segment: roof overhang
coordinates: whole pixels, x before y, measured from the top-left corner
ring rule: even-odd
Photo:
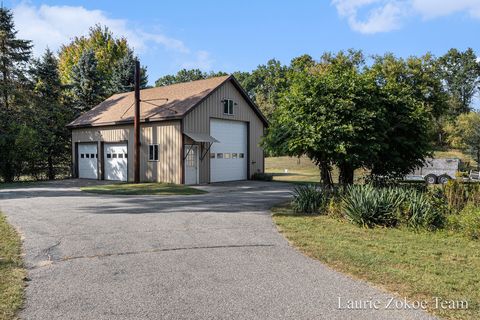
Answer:
[[[195,133],[185,132],[184,134],[193,140],[193,141],[198,142],[199,142],[218,143],[219,141],[213,137],[206,133]]]

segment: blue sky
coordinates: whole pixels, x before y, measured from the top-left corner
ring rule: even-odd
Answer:
[[[222,1],[205,0],[201,1],[65,1],[4,1],[4,5],[14,10],[15,20],[20,37],[32,39],[35,45],[35,55],[40,54],[46,46],[56,50],[74,36],[87,33],[88,27],[96,23],[106,24],[118,35],[125,35],[149,70],[149,80],[152,84],[159,76],[176,72],[182,67],[231,72],[239,70],[248,72],[273,57],[287,64],[293,57],[307,53],[317,58],[324,52],[352,48],[364,50],[368,54],[380,54],[392,52],[399,56],[420,55],[428,51],[440,56],[453,46],[462,50],[471,47],[480,54],[480,44],[478,36],[480,32],[480,0],[331,0],[274,1],[270,0]]]

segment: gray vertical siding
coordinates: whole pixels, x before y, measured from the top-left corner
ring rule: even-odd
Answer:
[[[264,127],[263,123],[240,93],[229,80],[220,87],[184,118],[184,132],[201,133],[210,133],[210,119],[213,118],[248,122],[249,126],[250,146],[249,150],[250,162],[250,174],[257,172],[263,172],[264,164],[264,160],[263,149],[259,146],[263,135]],[[200,163],[200,176],[199,174],[200,183],[206,183],[210,182],[210,161],[208,155]],[[224,115],[223,110],[222,99],[232,99],[236,103],[234,111],[234,115]]]
[[[180,121],[167,121],[141,125],[141,165],[140,169],[142,181],[153,181],[174,183],[181,184],[181,162],[180,151],[182,143],[182,137]],[[101,142],[111,142],[128,141],[128,180],[133,181],[133,125],[121,125],[119,126],[98,127],[75,129],[72,130],[72,152],[73,165],[76,166],[75,161],[75,143],[80,142],[98,142],[99,157],[100,153]],[[159,144],[159,161],[155,162],[148,162],[148,144]]]

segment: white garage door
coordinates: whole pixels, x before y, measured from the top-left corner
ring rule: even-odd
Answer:
[[[78,160],[79,178],[92,179],[98,179],[98,159],[97,144],[78,144]]]
[[[104,179],[107,180],[123,181],[127,181],[128,156],[127,151],[127,144],[104,144],[104,167],[105,165],[104,174]]]
[[[225,120],[211,119],[210,126],[210,135],[219,141],[219,143],[212,143],[210,159],[211,181],[212,182],[243,180],[247,180],[247,124],[243,122]]]

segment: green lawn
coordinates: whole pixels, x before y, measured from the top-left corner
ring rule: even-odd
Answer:
[[[418,300],[430,301],[435,297],[454,300],[468,300],[469,310],[455,310],[429,309],[432,313],[447,319],[479,319],[480,311],[480,241],[474,241],[444,232],[416,232],[406,229],[392,229],[382,228],[368,229],[360,228],[349,223],[326,216],[306,216],[294,215],[288,206],[273,208],[274,219],[279,229],[289,241],[307,255],[323,262],[337,270],[368,281],[377,286],[395,293],[400,297],[408,297],[411,301]]]
[[[7,222],[5,216],[0,213],[0,320],[7,320],[16,319],[16,312],[21,307],[23,299],[23,291],[24,285],[23,280],[25,277],[26,273],[23,267],[21,255],[21,241],[19,236],[16,232]]]
[[[162,183],[142,183],[138,184],[122,183],[117,183],[119,184],[102,185],[82,187],[81,190],[86,192],[102,194],[127,195],[193,195],[206,193],[206,191],[187,186],[174,184]]]

